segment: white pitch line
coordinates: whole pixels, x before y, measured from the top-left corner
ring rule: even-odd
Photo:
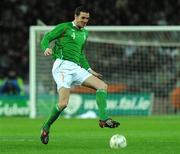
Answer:
[[[7,139],[3,138],[5,139],[0,139],[0,143],[1,141],[4,142],[9,142],[7,141],[14,142],[32,142],[37,140],[31,139],[25,139],[21,138],[15,139]]]

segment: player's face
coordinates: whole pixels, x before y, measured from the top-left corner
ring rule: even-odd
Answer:
[[[75,15],[75,19],[76,25],[80,28],[82,28],[86,26],[89,20],[90,15],[88,14],[90,13],[83,12],[79,12],[81,13],[77,16],[78,15]]]

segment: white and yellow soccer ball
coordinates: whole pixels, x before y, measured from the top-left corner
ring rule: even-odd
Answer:
[[[120,134],[116,134],[112,136],[109,143],[111,148],[115,149],[120,148],[125,148],[127,145],[127,141],[125,137],[126,136],[124,136]]]

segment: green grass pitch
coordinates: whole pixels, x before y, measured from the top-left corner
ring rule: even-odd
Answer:
[[[121,122],[121,127],[114,129],[104,128],[100,128],[97,124],[97,119],[68,119],[60,118],[52,127],[50,135],[50,141],[48,145],[42,145],[39,138],[40,132],[40,128],[44,120],[45,119],[37,119],[33,120],[28,118],[15,117],[11,118],[0,117],[0,154],[176,154],[180,153],[180,116],[168,116],[132,117],[134,116],[128,117],[122,116],[124,117],[115,117],[113,118]],[[110,149],[109,145],[109,141],[110,137],[116,133],[123,134],[127,139],[128,146],[123,149]]]

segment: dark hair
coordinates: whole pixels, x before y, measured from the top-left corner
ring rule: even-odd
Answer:
[[[90,12],[86,6],[83,5],[78,7],[75,9],[75,15],[79,16],[81,11],[82,12],[90,13]]]

